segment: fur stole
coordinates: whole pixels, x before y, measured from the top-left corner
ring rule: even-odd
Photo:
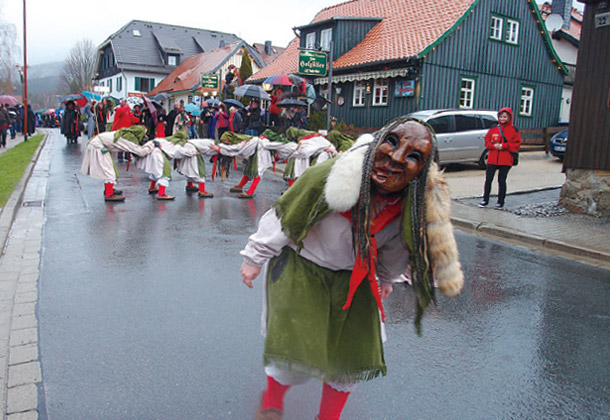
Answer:
[[[450,216],[451,203],[449,189],[436,163],[432,163],[428,175],[426,190],[426,220],[428,255],[433,268],[434,277],[439,288],[446,296],[455,296],[459,294],[463,287],[464,280]],[[357,203],[360,192],[363,162],[367,149],[366,145],[373,141],[373,135],[365,134],[344,154],[339,157],[331,169],[324,190],[324,197],[330,209],[339,212],[343,212],[350,209]]]

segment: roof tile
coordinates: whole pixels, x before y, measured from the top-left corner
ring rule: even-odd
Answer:
[[[361,42],[334,62],[334,68],[350,67],[367,63],[405,58],[419,54],[451,28],[472,4],[475,0],[352,0],[323,9],[314,18],[311,23],[315,23],[337,17],[380,17],[384,19],[373,27]],[[251,77],[254,81],[276,74],[297,72],[299,39],[295,38],[275,61]]]

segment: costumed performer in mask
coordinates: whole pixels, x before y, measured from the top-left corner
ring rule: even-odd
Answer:
[[[417,304],[416,325],[419,331],[423,310],[434,297],[434,279],[445,296],[457,296],[463,287],[463,277],[450,218],[450,198],[448,188],[433,159],[436,138],[429,126],[408,118],[399,118],[372,135],[365,135],[347,152],[307,170],[261,218],[257,232],[251,236],[242,254],[244,258],[241,269],[242,280],[250,288],[265,263],[263,330],[265,334],[264,361],[267,385],[255,414],[256,420],[277,420],[282,418],[284,393],[292,386],[316,377],[324,382],[317,420],[339,419],[347,398],[358,382],[386,374],[382,340],[383,300],[393,291],[392,282],[410,267]]]

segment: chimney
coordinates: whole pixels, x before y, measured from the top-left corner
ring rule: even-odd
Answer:
[[[552,0],[551,11],[553,14],[557,14],[561,16],[564,20],[563,29],[569,29],[570,27],[572,6],[572,0]]]
[[[272,46],[271,41],[265,41],[264,47],[264,51],[266,55],[271,55],[272,51]]]

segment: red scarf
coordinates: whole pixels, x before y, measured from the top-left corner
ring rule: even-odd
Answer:
[[[358,251],[350,280],[348,295],[347,300],[343,308],[345,310],[350,308],[355,292],[366,276],[367,277],[375,300],[381,313],[382,321],[385,321],[385,316],[377,282],[375,269],[378,251],[375,235],[382,230],[393,221],[401,214],[402,206],[401,200],[397,200],[395,203],[386,205],[373,220],[370,226],[371,242],[369,254],[368,269],[366,263]],[[340,213],[345,217],[352,222],[352,215],[350,211]]]

